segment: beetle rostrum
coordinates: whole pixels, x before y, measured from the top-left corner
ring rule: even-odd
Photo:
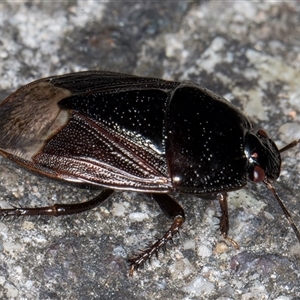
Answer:
[[[263,130],[254,131],[252,124],[245,114],[220,96],[190,81],[174,82],[157,79],[103,71],[88,71],[40,79],[22,87],[5,99],[0,106],[0,154],[6,158],[37,174],[84,188],[101,189],[100,195],[87,202],[75,204],[56,204],[52,206],[36,208],[18,208],[0,209],[0,215],[47,215],[56,216],[82,212],[92,208],[104,201],[116,190],[136,191],[146,193],[156,201],[165,213],[173,219],[173,223],[163,236],[146,249],[130,259],[130,275],[167,244],[178,231],[184,222],[184,209],[168,194],[173,193],[184,193],[205,196],[212,195],[219,200],[221,207],[220,230],[223,237],[238,246],[234,241],[227,237],[229,227],[227,204],[227,192],[240,189],[246,185],[248,180],[264,183],[277,199],[300,241],[300,235],[290,215],[282,203],[271,182],[279,177],[281,164],[281,152],[297,145],[299,140],[292,142],[280,151]]]

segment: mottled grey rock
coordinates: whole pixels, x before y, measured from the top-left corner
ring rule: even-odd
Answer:
[[[192,80],[225,97],[244,111],[260,127],[265,129],[280,147],[299,137],[300,111],[300,43],[299,2],[240,1],[236,2],[206,1],[142,1],[137,2],[68,1],[0,2],[0,74],[1,100],[22,85],[41,77],[88,69],[102,69],[177,80]],[[261,185],[249,184],[244,190],[229,194],[230,234],[240,245],[241,249],[237,250],[222,240],[217,229],[218,204],[214,201],[203,200],[191,196],[175,195],[179,202],[184,206],[187,218],[180,235],[168,249],[165,255],[161,254],[132,278],[128,277],[126,258],[165,230],[170,223],[152,200],[138,193],[118,192],[100,207],[79,215],[56,218],[39,217],[4,219],[0,221],[0,299],[7,299],[218,299],[300,299],[299,281],[300,267],[299,243],[272,195]],[[2,159],[0,159],[0,205],[5,208],[10,205],[33,206],[84,201],[96,193],[77,189],[37,177]],[[300,228],[299,211],[300,152],[298,146],[283,155],[282,175],[274,185]]]

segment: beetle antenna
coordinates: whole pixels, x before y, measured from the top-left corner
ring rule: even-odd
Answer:
[[[300,143],[300,138],[299,140],[295,140],[292,142],[288,144],[279,150],[280,153],[284,152],[294,147],[298,144]]]
[[[273,194],[277,200],[287,219],[295,233],[299,242],[300,242],[300,233],[297,227],[296,226],[294,221],[291,215],[287,209],[286,208],[276,191],[274,187],[271,183],[271,182],[266,179],[263,182],[267,187]],[[294,143],[291,143],[283,148],[283,149],[292,144]],[[298,141],[300,140],[296,141],[294,142],[300,142]],[[286,150],[285,148],[284,152]],[[294,145],[295,146],[297,143]],[[292,145],[291,147],[293,147]]]

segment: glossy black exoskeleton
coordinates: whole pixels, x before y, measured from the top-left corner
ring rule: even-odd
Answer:
[[[94,207],[109,197],[115,189],[144,192],[151,195],[168,215],[174,218],[173,224],[165,234],[147,249],[129,260],[131,264],[130,274],[160,250],[178,231],[184,221],[184,209],[167,194],[172,192],[194,194],[206,196],[213,194],[220,202],[222,210],[220,229],[223,236],[227,239],[228,227],[228,217],[226,192],[239,189],[246,185],[247,181],[262,182],[271,190],[282,207],[299,239],[300,235],[289,214],[284,207],[270,181],[277,179],[280,173],[281,159],[280,153],[296,145],[299,141],[293,142],[280,151],[263,130],[254,131],[251,122],[243,113],[223,98],[200,86],[188,81],[182,83],[109,72],[89,71],[40,79],[21,88],[4,100],[0,107],[0,154],[24,167],[41,175],[86,188],[90,187],[103,189],[99,196],[87,202],[78,204],[61,204],[40,208],[13,208],[0,210],[0,215],[62,215],[82,212]]]

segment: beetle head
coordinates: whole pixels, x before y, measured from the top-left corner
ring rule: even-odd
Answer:
[[[250,131],[246,133],[245,140],[245,144],[244,151],[248,161],[248,175],[251,181],[260,182],[266,179],[276,180],[279,176],[280,172],[281,160],[280,152],[275,144],[272,139],[269,138],[265,131],[259,130],[255,132]]]

